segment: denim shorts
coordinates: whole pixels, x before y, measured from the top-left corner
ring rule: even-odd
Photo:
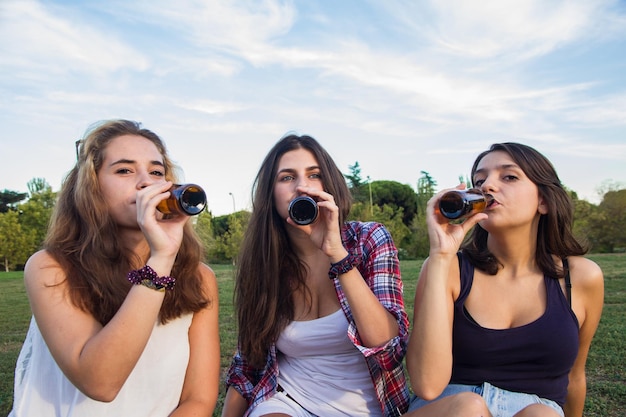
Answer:
[[[533,404],[543,404],[552,408],[564,417],[564,413],[561,407],[554,401],[538,397],[537,395],[524,393],[513,392],[498,388],[486,382],[481,385],[471,385],[451,384],[447,386],[443,392],[437,399],[430,401],[423,400],[413,394],[409,408],[409,412],[415,410],[425,405],[444,397],[464,392],[472,392],[480,395],[485,401],[493,417],[511,417],[524,408]]]

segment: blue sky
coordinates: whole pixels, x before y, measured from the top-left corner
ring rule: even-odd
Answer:
[[[344,174],[358,160],[363,178],[397,181],[414,187],[424,170],[443,188],[456,186],[459,176],[468,174],[475,156],[494,142],[517,141],[535,147],[552,160],[564,184],[588,201],[599,204],[598,189],[626,184],[626,2],[610,0],[374,0],[258,0],[236,1],[193,0],[105,1],[1,0],[0,5],[0,188],[25,192],[31,178],[45,178],[56,192],[75,159],[74,143],[94,121],[113,118],[135,119],[163,137],[174,160],[183,168],[185,181],[201,184],[207,191],[210,210],[217,216],[249,207],[251,185],[263,158],[272,145],[287,132],[312,135],[327,148]]]

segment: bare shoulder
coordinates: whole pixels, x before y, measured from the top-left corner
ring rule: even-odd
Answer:
[[[66,277],[65,271],[61,267],[57,261],[52,257],[48,251],[44,250],[40,250],[32,255],[28,260],[25,266],[24,273],[24,277],[25,285],[29,288],[47,287],[60,286],[65,281]]]
[[[603,285],[603,272],[597,263],[587,258],[579,256],[574,256],[568,258],[572,283],[573,286],[578,286],[585,289],[590,289],[604,286]]]
[[[202,279],[202,284],[203,288],[206,292],[208,297],[212,300],[217,299],[217,280],[216,276],[214,272],[208,265],[204,263],[200,263],[198,267],[198,271]]]

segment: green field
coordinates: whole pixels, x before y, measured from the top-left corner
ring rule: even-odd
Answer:
[[[588,384],[588,391],[585,413],[586,417],[626,417],[626,383],[625,362],[626,342],[626,254],[612,254],[610,255],[589,255],[603,268],[605,279],[605,305],[601,322],[592,346],[587,366]],[[12,399],[14,366],[30,320],[30,311],[22,280],[23,274],[19,272],[0,272],[0,416],[6,416],[10,410]],[[227,367],[236,345],[236,324],[232,302],[233,284],[232,267],[224,265],[213,265],[218,279],[220,295],[220,320],[222,355],[221,362],[223,368]],[[405,290],[405,300],[408,313],[412,318],[412,302],[421,261],[401,261],[401,267]],[[220,404],[213,415],[219,416]],[[223,393],[223,386],[219,396],[221,400]]]

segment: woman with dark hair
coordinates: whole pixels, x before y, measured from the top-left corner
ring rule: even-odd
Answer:
[[[603,302],[603,275],[598,265],[583,256],[587,251],[575,238],[572,231],[573,211],[571,202],[549,160],[530,146],[514,143],[495,144],[477,157],[471,172],[473,185],[493,199],[484,213],[475,214],[461,223],[450,223],[435,208],[445,189],[428,202],[427,218],[431,250],[421,272],[415,297],[414,322],[407,355],[407,365],[414,394],[408,416],[415,417],[459,416],[530,417],[565,416],[582,417],[586,391],[585,366],[591,341],[599,323]]]
[[[351,206],[351,196],[344,177],[326,151],[312,137],[291,135],[281,139],[270,151],[263,162],[254,183],[252,214],[237,264],[235,300],[238,323],[238,347],[227,376],[228,386],[222,416],[239,416],[398,416],[407,409],[408,391],[402,367],[408,336],[408,321],[404,308],[397,250],[388,231],[380,224],[345,221]],[[316,201],[319,214],[313,224],[299,225],[288,215],[290,202],[300,196],[308,196]]]
[[[134,121],[112,120],[95,125],[77,145],[77,163],[64,180],[42,250],[31,256],[26,265],[24,279],[33,315],[28,333],[16,365],[14,406],[10,416],[20,417],[63,416],[158,416],[211,415],[217,402],[220,357],[217,286],[213,271],[202,262],[203,248],[185,215],[165,218],[155,207],[170,195],[169,189],[176,180],[175,169],[160,138]]]

